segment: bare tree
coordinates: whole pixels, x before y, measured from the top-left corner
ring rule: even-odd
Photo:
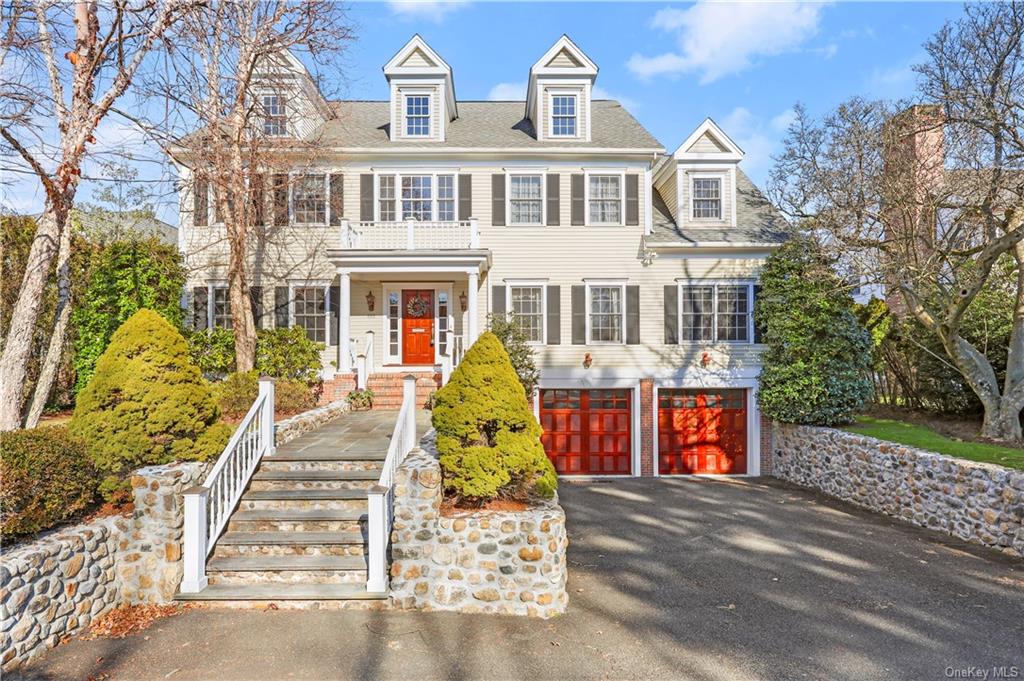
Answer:
[[[190,169],[193,191],[200,194],[194,211],[205,212],[212,203],[214,222],[223,223],[228,249],[227,278],[237,371],[249,371],[255,365],[256,329],[250,298],[249,255],[266,217],[287,210],[287,198],[281,206],[281,191],[287,196],[288,169],[299,163],[309,163],[317,148],[315,127],[335,115],[319,88],[295,54],[303,54],[316,66],[335,69],[352,36],[343,7],[332,0],[309,0],[299,3],[288,0],[208,2],[190,12],[168,39],[166,71],[146,83],[145,90],[166,100],[168,116],[161,121],[138,121],[143,128],[164,141],[165,149],[176,164]],[[273,206],[267,207],[266,195],[274,196]]]
[[[70,249],[68,215],[74,204],[88,145],[95,142],[94,133],[115,102],[125,92],[147,56],[186,4],[181,0],[118,2],[101,8],[95,0],[79,0],[71,4],[51,0],[15,1],[3,5],[5,25],[0,50],[1,95],[0,134],[6,157],[15,160],[6,172],[35,174],[45,191],[45,208],[37,223],[37,229],[0,358],[0,431],[20,428],[27,368],[32,350],[32,336],[39,312],[39,300],[52,270],[53,257]],[[69,314],[68,285],[62,287],[46,362],[58,361]],[[40,376],[51,384],[56,367],[43,366]],[[60,271],[66,273],[67,258],[61,256]],[[51,385],[37,387],[48,395]]]
[[[1013,441],[1021,438],[1020,416],[1024,403],[1024,119],[1024,3],[966,5],[964,18],[946,25],[925,46],[930,59],[917,67],[923,104],[914,107],[853,98],[816,122],[800,107],[770,177],[769,192],[775,202],[786,212],[810,227],[854,270],[885,286],[904,313],[911,315],[940,341],[943,350],[984,406],[983,437]],[[1016,260],[1016,303],[1005,378],[1001,384],[984,348],[975,347],[960,334],[963,319],[992,275],[994,266],[1009,257]]]

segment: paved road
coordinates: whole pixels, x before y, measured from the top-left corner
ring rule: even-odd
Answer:
[[[262,679],[292,678],[401,679],[697,679],[945,679],[956,670],[1016,665],[1024,678],[1024,563],[863,512],[772,480],[726,481],[673,479],[563,484],[562,499],[569,517],[571,602],[568,615],[550,621],[452,614],[338,611],[192,611],[160,622],[141,635],[121,640],[73,641],[50,652],[25,671],[30,679]]]

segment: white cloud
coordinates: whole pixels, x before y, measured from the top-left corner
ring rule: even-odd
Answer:
[[[745,153],[742,168],[758,185],[763,186],[772,162],[772,155],[778,151],[789,124],[795,119],[795,111],[788,109],[766,120],[760,118],[744,107],[740,106],[735,108],[720,121],[721,127]]]
[[[685,9],[669,8],[658,10],[651,22],[652,27],[675,35],[678,50],[654,56],[634,54],[626,65],[638,78],[647,79],[660,75],[674,77],[687,73],[699,73],[701,84],[707,84],[724,76],[747,69],[755,58],[795,51],[805,41],[817,32],[823,4],[807,2],[761,3],[702,2]]]
[[[910,96],[913,92],[916,82],[916,74],[912,68],[912,64],[922,62],[922,58],[916,58],[905,63],[887,68],[875,68],[868,78],[867,88],[871,96],[881,98],[897,98]]]
[[[438,24],[442,22],[447,14],[468,4],[468,0],[396,0],[388,3],[393,14],[400,18],[408,20],[426,20]]]
[[[601,99],[614,100],[618,102],[626,109],[635,112],[639,105],[637,101],[629,97],[612,93],[600,86],[595,85],[592,89],[592,99]]]
[[[769,124],[770,128],[775,132],[784,133],[788,130],[789,126],[796,120],[796,112],[791,108],[784,111],[772,118]]]
[[[499,83],[492,87],[488,95],[488,99],[494,101],[520,101],[525,99],[527,84],[526,82],[518,82],[514,83],[504,82]]]

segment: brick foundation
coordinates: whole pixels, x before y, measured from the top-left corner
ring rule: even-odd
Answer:
[[[656,411],[654,403],[654,379],[641,379],[640,386],[640,476],[651,477],[655,474],[654,457],[654,426],[656,415]]]
[[[373,409],[396,410],[401,407],[404,377],[410,374],[416,377],[416,385],[417,407],[424,407],[432,394],[440,387],[440,374],[428,371],[417,372],[374,373],[369,376],[368,387],[374,394]],[[320,402],[321,406],[344,398],[357,387],[355,374],[336,374],[334,378],[324,381]]]

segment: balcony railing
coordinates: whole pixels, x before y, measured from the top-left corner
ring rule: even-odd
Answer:
[[[352,222],[343,218],[341,226],[341,248],[379,250],[419,250],[474,249],[479,248],[479,238],[476,218],[461,221],[382,221]]]

